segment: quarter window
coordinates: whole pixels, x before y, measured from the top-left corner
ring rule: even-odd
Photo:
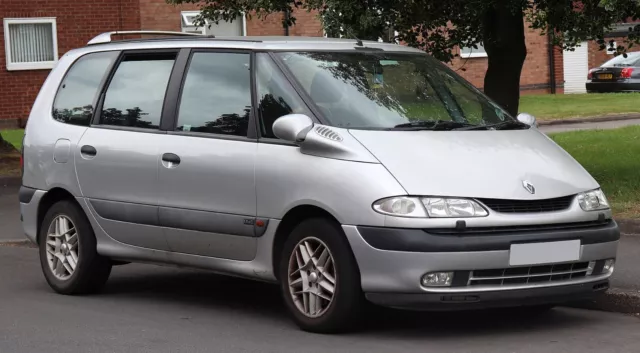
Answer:
[[[94,112],[94,104],[102,80],[111,64],[117,58],[118,52],[100,52],[86,55],[77,60],[69,70],[63,80],[59,88],[54,102],[53,113],[53,118],[58,121],[70,124],[85,126],[89,126]]]
[[[241,53],[211,53],[201,52],[193,54],[186,76],[179,108],[177,131],[197,132],[241,136],[247,136],[247,132],[251,109],[250,55]]]
[[[55,18],[9,18],[4,20],[4,30],[6,59],[6,64],[7,70],[22,70],[49,69],[53,68],[58,60],[58,53],[56,29],[56,22]]]
[[[106,92],[101,115],[100,123],[106,125],[122,126],[157,129],[159,125],[166,91],[176,54],[172,53],[156,54],[130,54],[125,56],[117,68]]]
[[[291,113],[303,114],[310,116],[312,115],[305,104],[300,98],[294,89],[267,54],[257,54],[257,87],[258,109],[260,116],[260,126],[262,137],[271,138],[276,138],[272,130],[273,123],[280,117]]]

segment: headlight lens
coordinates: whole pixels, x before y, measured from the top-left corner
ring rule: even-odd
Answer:
[[[484,217],[488,215],[488,212],[477,202],[469,199],[447,198],[423,198],[422,201],[428,213],[429,217],[438,218],[453,217],[457,218],[474,217]]]
[[[578,201],[581,207],[585,211],[591,211],[609,209],[610,207],[608,201],[605,196],[601,189],[598,189],[586,192],[585,192],[578,195]]]
[[[380,200],[374,203],[373,206],[374,210],[380,213],[388,215],[404,217],[421,218],[427,217],[426,213],[418,198],[400,196],[402,197],[394,197]]]
[[[373,204],[373,209],[379,213],[392,216],[418,218],[454,218],[483,217],[489,214],[478,202],[469,199],[453,198],[423,198],[402,196],[383,199],[378,201]]]

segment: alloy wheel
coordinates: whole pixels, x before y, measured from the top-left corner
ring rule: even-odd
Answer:
[[[332,304],[336,288],[336,275],[333,256],[326,244],[319,239],[314,237],[308,237],[301,240],[295,247],[289,260],[288,275],[288,282],[291,296],[298,310],[308,317],[315,318],[322,316],[329,308]]]
[[[69,217],[62,215],[58,215],[50,224],[47,232],[46,243],[46,254],[49,267],[54,276],[60,280],[68,280],[73,274],[77,266],[79,250],[78,234],[75,226]]]

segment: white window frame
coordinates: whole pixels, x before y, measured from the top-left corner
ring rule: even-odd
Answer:
[[[6,56],[6,67],[8,71],[27,70],[34,70],[51,69],[58,63],[58,45],[56,21],[56,17],[36,17],[32,18],[3,18],[4,26],[5,52]],[[46,23],[51,24],[52,28],[53,53],[54,59],[53,61],[36,62],[27,62],[15,63],[11,62],[11,50],[9,30],[9,25],[16,24],[36,24],[38,23]]]
[[[198,27],[194,26],[187,20],[187,16],[199,15],[201,11],[181,11],[181,32],[190,32],[197,31],[203,34],[206,34],[206,27]],[[247,36],[247,25],[246,16],[244,12],[242,14],[242,36]],[[192,25],[190,26],[182,27],[182,23],[188,23]],[[209,21],[205,19],[205,26],[209,25]]]
[[[460,57],[463,58],[481,58],[488,57],[487,53],[484,49],[484,47],[476,49],[472,47],[460,47],[459,49]]]

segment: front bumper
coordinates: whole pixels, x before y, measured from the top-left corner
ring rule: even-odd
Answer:
[[[590,81],[586,83],[586,88],[588,92],[633,92],[640,91],[640,81],[636,79],[632,80],[617,82],[597,82]]]
[[[416,294],[398,293],[366,293],[366,299],[378,305],[403,309],[417,309],[441,311],[470,310],[492,308],[527,306],[549,304],[560,304],[565,302],[591,299],[604,292],[609,286],[609,280],[602,280],[597,282],[553,287],[544,287],[514,290],[506,290],[486,292],[468,292],[461,294],[421,293]]]
[[[612,221],[604,225],[584,228],[537,231],[500,232],[496,234],[435,235],[420,229],[376,228],[345,226],[343,228],[359,266],[362,288],[369,300],[384,305],[398,307],[439,307],[446,310],[456,307],[470,308],[506,305],[522,305],[524,301],[547,303],[577,299],[594,295],[607,288],[610,273],[582,277],[565,281],[554,281],[531,284],[480,287],[468,286],[466,281],[451,287],[428,288],[421,285],[420,279],[427,272],[452,271],[457,274],[461,272],[513,268],[509,266],[510,244],[515,243],[581,239],[580,262],[598,261],[616,258],[619,236],[617,224]]]

